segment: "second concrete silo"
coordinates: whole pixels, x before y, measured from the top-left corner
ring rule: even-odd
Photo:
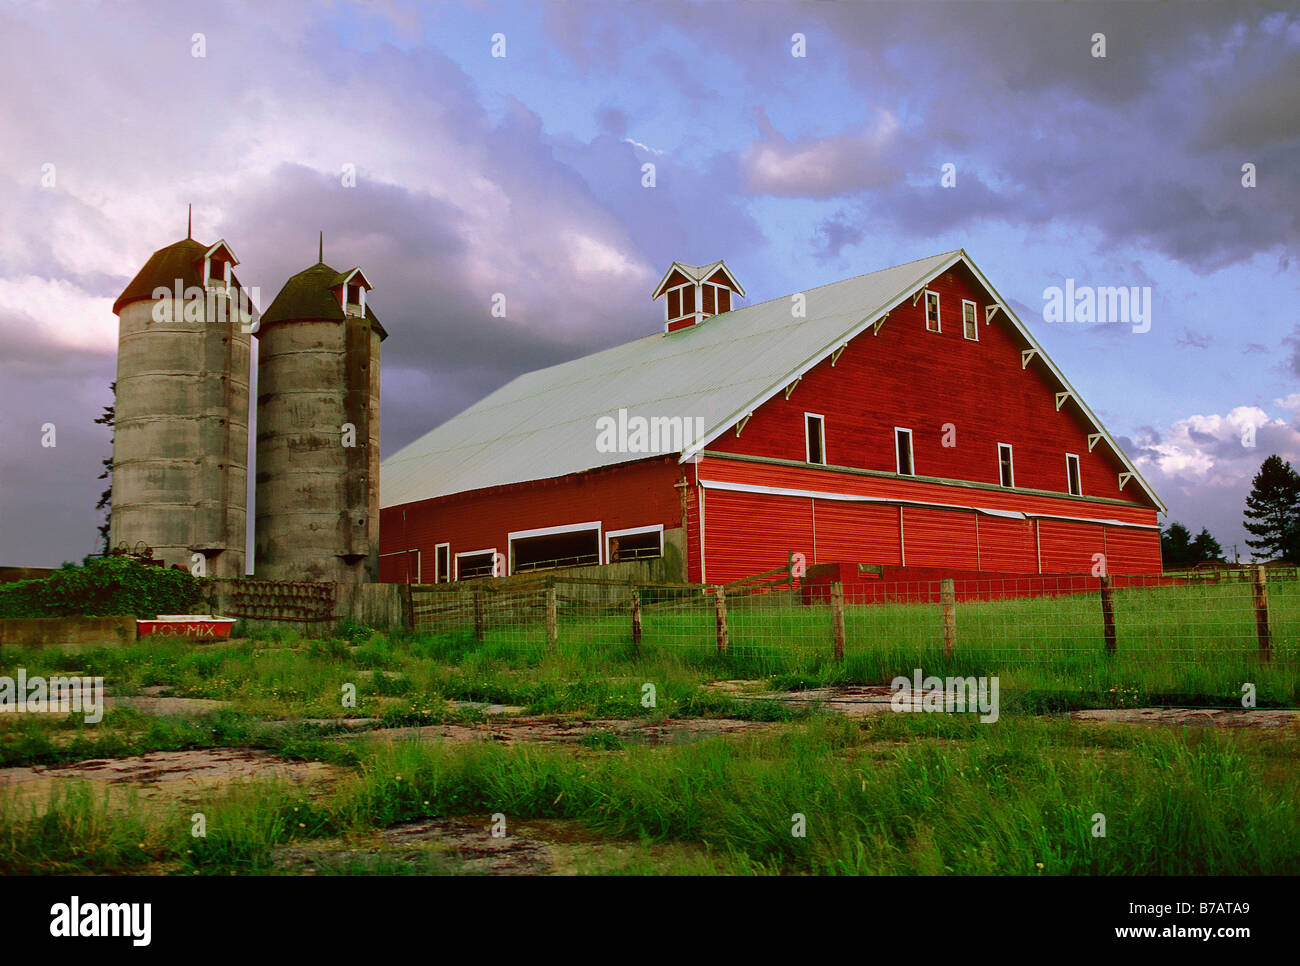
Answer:
[[[387,334],[365,301],[371,285],[359,267],[340,273],[321,262],[291,277],[262,316],[258,332],[258,364],[255,504],[255,576],[261,579],[366,582],[377,578],[378,535],[380,344]]]

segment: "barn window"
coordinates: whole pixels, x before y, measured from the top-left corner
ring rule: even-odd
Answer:
[[[1000,484],[1005,487],[1014,487],[1012,445],[999,443],[998,448]]]
[[[938,293],[927,290],[925,294],[925,322],[927,331],[940,332],[940,306]]]
[[[708,315],[715,315],[716,294],[717,288],[712,285],[704,285],[702,293],[702,312]]]
[[[731,294],[730,290],[724,287],[718,287],[716,294],[716,312],[720,314],[730,311],[730,300]]]
[[[667,294],[667,311],[669,320],[679,318],[681,314],[680,308],[681,304],[681,289],[672,289]]]
[[[899,428],[895,427],[896,468],[898,473],[904,475],[914,475],[912,440],[912,433],[910,429]]]
[[[495,548],[455,554],[456,580],[465,580],[494,575],[494,566],[496,554]]]
[[[824,417],[818,414],[805,413],[806,462],[825,465]]]
[[[641,559],[659,558],[663,556],[663,525],[609,531],[606,536],[607,562],[612,563]]]
[[[964,335],[967,340],[978,341],[978,332],[976,306],[974,302],[969,300],[962,300],[963,312],[963,317]]]
[[[435,545],[435,583],[449,582],[450,578],[450,545],[445,543]]]
[[[1078,455],[1066,453],[1067,471],[1067,478],[1068,492],[1072,495],[1078,496],[1082,495],[1081,487],[1080,468],[1079,456]]]
[[[601,563],[601,522],[595,522],[515,532],[509,535],[511,574],[561,567],[593,565]]]

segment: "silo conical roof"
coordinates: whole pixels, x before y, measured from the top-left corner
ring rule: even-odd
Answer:
[[[350,273],[340,273],[322,262],[290,277],[260,319],[262,326],[279,322],[292,321],[344,320],[346,316],[332,289],[343,283]],[[386,332],[368,305],[364,314],[383,340],[386,336]]]
[[[179,279],[182,289],[203,285],[202,270],[202,260],[208,246],[187,238],[155,251],[113,304],[113,312],[119,315],[123,306],[131,302],[144,299],[152,299],[154,290],[161,287],[171,291]]]

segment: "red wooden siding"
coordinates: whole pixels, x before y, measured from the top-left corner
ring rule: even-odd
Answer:
[[[809,562],[813,559],[812,505],[810,500],[716,490],[708,490],[705,497],[705,524],[704,563],[705,579],[710,583],[725,583],[786,564],[791,552],[803,553]]]
[[[846,561],[889,564],[902,564],[899,537],[899,519],[897,507],[823,500],[815,500],[816,543],[813,563]]]
[[[1157,531],[1132,529],[1109,526],[1104,529],[1107,560],[1107,572],[1113,574],[1147,574],[1160,573],[1162,569],[1161,548]]]
[[[938,566],[962,569],[978,569],[975,513],[912,507],[903,507],[903,524],[904,562],[906,566],[925,567]]]
[[[981,514],[977,518],[979,546],[979,570],[1013,573],[1038,573],[1038,564],[1033,521],[1004,518]]]
[[[1093,554],[1105,554],[1105,534],[1103,525],[1041,519],[1037,523],[1043,573],[1066,573],[1091,574],[1095,565]]]
[[[803,413],[810,410],[825,415],[826,449],[833,464],[894,473],[894,426],[912,428],[915,472],[920,475],[998,484],[998,442],[1012,444],[1016,486],[1068,494],[1066,452],[1079,455],[1083,495],[1147,502],[1134,481],[1120,491],[1117,476],[1123,467],[1102,442],[1089,453],[1087,437],[1093,431],[1072,401],[1056,411],[1056,386],[1038,357],[1022,370],[1020,337],[1000,314],[987,326],[983,310],[992,300],[962,265],[927,286],[940,294],[942,332],[930,333],[924,327],[924,304],[907,299],[890,314],[876,336],[869,329],[850,343],[833,366],[827,359],[805,375],[788,400],[781,392],[756,410],[739,439],[731,429],[709,444],[709,450],[803,461],[805,457]],[[976,302],[979,342],[964,339],[961,310],[963,298]],[[943,446],[946,423],[955,428],[955,446]]]
[[[393,582],[406,580],[401,551],[420,550],[424,582],[432,582],[435,545],[449,542],[453,569],[455,554],[492,548],[507,554],[509,532],[600,520],[604,531],[661,524],[668,530],[681,527],[681,502],[675,485],[682,471],[674,457],[649,459],[555,479],[468,492],[381,510],[380,551],[380,581]]]

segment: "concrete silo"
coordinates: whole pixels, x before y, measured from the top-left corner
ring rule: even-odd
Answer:
[[[119,323],[112,486],[111,543],[113,547],[146,545],[167,565],[181,564],[190,569],[200,553],[207,576],[244,576],[250,349],[247,312],[252,306],[231,269],[239,262],[224,240],[209,246],[188,238],[156,251],[113,304]]]
[[[290,278],[262,316],[258,332],[258,383],[255,497],[255,576],[261,579],[365,582],[377,579],[380,391],[380,344],[387,334],[365,302],[371,285],[359,267],[339,273],[322,261]]]

